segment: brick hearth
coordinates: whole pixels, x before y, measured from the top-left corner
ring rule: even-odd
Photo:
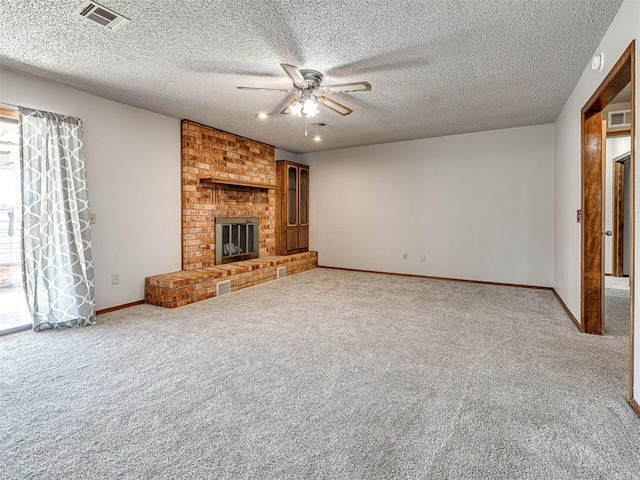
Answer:
[[[317,267],[317,252],[305,252],[286,256],[272,256],[211,267],[175,272],[146,278],[145,286],[146,298],[147,303],[168,308],[175,308],[216,296],[216,285],[220,282],[230,280],[230,290],[234,291],[276,279],[278,267],[286,266],[286,274],[290,275]]]

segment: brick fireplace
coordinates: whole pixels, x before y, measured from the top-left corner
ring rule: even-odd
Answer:
[[[275,242],[276,174],[274,148],[265,144],[208,127],[186,120],[182,121],[182,257],[183,271],[216,265],[216,217],[254,217],[259,219],[259,257],[275,255]]]
[[[276,256],[276,171],[274,147],[183,119],[181,148],[182,212],[182,271],[152,276],[145,279],[145,298],[147,303],[168,308],[176,308],[232,291],[315,268],[318,261],[317,252],[310,251],[291,255]],[[245,225],[245,227],[230,227],[226,230],[224,225]],[[252,255],[244,255],[247,250],[253,250]],[[250,258],[255,256],[257,242],[257,258]]]

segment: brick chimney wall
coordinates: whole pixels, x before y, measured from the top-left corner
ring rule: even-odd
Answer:
[[[235,216],[258,217],[260,221],[259,232],[259,257],[275,255],[275,225],[276,191],[229,185],[218,185],[213,188],[200,185],[199,179],[208,177],[269,185],[274,185],[276,180],[274,147],[183,119],[182,124],[181,157],[182,195],[182,251],[183,271],[212,266],[215,262],[215,216]]]

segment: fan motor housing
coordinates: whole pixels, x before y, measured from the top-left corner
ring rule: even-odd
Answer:
[[[301,69],[300,72],[309,85],[315,89],[319,87],[321,83],[323,78],[323,74],[318,71],[309,69]]]

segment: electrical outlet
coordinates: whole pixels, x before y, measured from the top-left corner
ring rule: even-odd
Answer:
[[[419,260],[424,262],[426,259],[426,255],[424,254],[422,254],[420,258],[421,259]]]
[[[96,214],[91,212],[90,215],[90,224],[92,225],[96,224]]]
[[[407,260],[408,259],[408,255],[407,253],[403,253],[403,260]]]
[[[117,274],[112,274],[111,279],[112,286],[113,285],[119,284],[119,274],[115,273]]]

